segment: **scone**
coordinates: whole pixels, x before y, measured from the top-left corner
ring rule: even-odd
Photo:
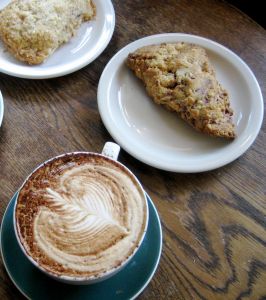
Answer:
[[[14,0],[0,12],[0,36],[7,48],[16,58],[29,64],[40,64],[58,48],[62,44],[68,41],[75,33],[78,27],[85,21],[91,20],[95,15],[95,7],[92,0]]]
[[[229,97],[227,92],[216,79],[214,70],[208,58],[205,50],[198,46],[191,44],[180,42],[179,43],[154,45],[143,47],[128,55],[127,62],[128,67],[144,82],[148,93],[155,102],[164,106],[168,109],[176,112],[180,117],[199,131],[216,137],[233,138],[235,137],[234,125],[232,119],[233,111],[230,107]]]

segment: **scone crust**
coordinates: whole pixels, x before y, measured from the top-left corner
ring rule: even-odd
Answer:
[[[179,43],[154,45],[143,47],[128,55],[127,62],[128,67],[144,82],[147,92],[156,103],[162,105],[168,109],[177,113],[183,119],[197,130],[212,136],[228,138],[230,139],[235,137],[235,132],[232,118],[233,112],[230,106],[228,93],[216,79],[215,72],[207,56],[205,49],[196,45],[180,42]]]
[[[48,0],[44,1],[40,0],[14,0],[2,10],[0,12],[0,37],[8,50],[11,53],[19,60],[27,63],[33,65],[41,63],[49,56],[62,44],[70,40],[82,22],[93,19],[96,13],[95,4],[90,0]]]

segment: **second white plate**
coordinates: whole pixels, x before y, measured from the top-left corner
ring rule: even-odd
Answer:
[[[4,105],[3,98],[1,92],[0,90],[0,128],[2,123],[4,112]]]
[[[0,72],[17,77],[33,79],[41,79],[59,77],[71,73],[80,69],[87,65],[97,58],[107,46],[113,34],[115,23],[115,14],[111,0],[94,0],[96,8],[96,15],[95,20],[83,23],[73,38],[67,43],[58,48],[45,62],[39,65],[31,66],[19,61],[7,52],[3,44],[0,39]],[[0,9],[6,6],[11,0],[2,0],[0,4]]]
[[[190,173],[211,170],[229,163],[245,152],[254,141],[261,127],[263,116],[263,98],[257,80],[247,65],[233,52],[221,45],[205,38],[186,34],[173,33],[150,36],[136,41],[126,46],[113,57],[103,71],[98,88],[98,106],[103,123],[116,142],[120,144],[124,150],[141,161],[157,168],[169,171]],[[142,82],[125,66],[125,61],[129,53],[143,46],[165,42],[168,43],[180,41],[197,44],[205,48],[214,67],[219,81],[228,90],[232,107],[234,111],[234,121],[236,125],[237,139],[230,141],[210,137],[197,132],[174,114],[155,104],[148,96]]]

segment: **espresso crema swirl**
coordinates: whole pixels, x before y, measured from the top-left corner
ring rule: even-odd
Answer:
[[[131,175],[117,165],[99,156],[78,157],[74,156],[66,163],[59,158],[59,163],[52,163],[42,167],[40,171],[35,172],[20,192],[16,213],[18,230],[20,234],[22,243],[28,253],[43,267],[49,271],[62,275],[87,276],[97,276],[118,266],[132,254],[140,241],[146,222],[146,203],[139,187]]]

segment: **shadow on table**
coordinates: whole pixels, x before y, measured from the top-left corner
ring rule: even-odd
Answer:
[[[258,23],[266,29],[265,14],[261,12],[264,12],[263,5],[264,1],[254,0],[253,1],[247,0],[227,0],[227,1],[245,13],[254,20]]]

